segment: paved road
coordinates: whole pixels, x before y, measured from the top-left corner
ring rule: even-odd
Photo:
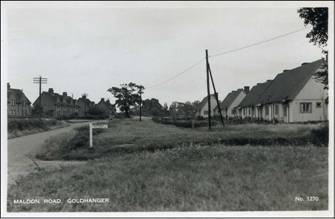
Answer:
[[[76,127],[82,126],[88,123],[76,123],[63,128],[55,129],[50,131],[38,133],[11,139],[8,140],[8,183],[11,184],[20,176],[22,176],[34,171],[36,166],[32,160],[27,157],[31,157],[37,162],[39,166],[44,167],[49,167],[61,164],[66,166],[66,162],[48,161],[41,161],[35,160],[34,156],[42,146],[45,140],[52,136],[58,135],[58,134],[72,131]],[[75,164],[79,162],[71,162],[71,164]]]

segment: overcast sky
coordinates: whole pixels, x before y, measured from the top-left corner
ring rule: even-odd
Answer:
[[[109,98],[114,102],[111,94],[107,92],[107,88],[131,81],[149,87],[169,79],[205,56],[205,49],[209,50],[209,55],[234,49],[305,27],[302,20],[297,13],[297,7],[287,8],[105,8],[55,8],[51,7],[37,8],[8,9],[5,16],[7,24],[5,31],[7,77],[12,87],[22,89],[32,102],[38,97],[38,86],[32,83],[32,78],[41,75],[48,78],[48,84],[43,86],[43,91],[51,87],[58,93],[65,91],[76,98],[86,92],[91,100],[98,101],[101,97]],[[305,37],[310,28],[308,27],[303,31],[266,43],[233,53],[211,58],[210,63],[220,101],[231,91],[246,86],[251,87],[257,83],[271,79],[284,70],[296,67],[305,62],[315,61],[321,57],[321,49],[314,45]],[[144,98],[158,98],[161,103],[176,101],[188,101],[201,100],[206,94],[206,83],[205,60],[202,63],[174,80],[145,90]]]

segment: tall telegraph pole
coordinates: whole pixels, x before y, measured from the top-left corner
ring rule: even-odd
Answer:
[[[33,83],[38,84],[39,84],[39,102],[40,118],[41,120],[42,114],[42,103],[41,94],[42,88],[42,84],[46,84],[47,82],[47,78],[44,78],[40,76],[38,77],[34,77],[33,79]]]
[[[216,90],[212,74],[209,63],[208,58],[208,51],[206,48],[206,64],[207,88],[208,107],[208,127],[210,131],[211,129],[211,106],[210,89],[210,85],[209,80],[211,80],[214,91],[214,93],[218,108],[220,116],[221,122],[222,122],[222,126],[224,126],[224,122],[222,114],[221,109],[220,103],[218,98],[218,94]]]
[[[222,125],[223,126],[224,126],[224,122],[222,114],[221,109],[220,103],[218,98],[218,94],[216,90],[212,74],[211,69],[209,63],[210,62],[206,62],[208,63],[208,68],[211,80],[214,91],[217,104],[219,112]]]
[[[206,48],[206,70],[207,86],[207,91],[208,107],[208,127],[210,131],[211,129],[211,104],[210,93],[209,72],[208,55],[208,51]]]

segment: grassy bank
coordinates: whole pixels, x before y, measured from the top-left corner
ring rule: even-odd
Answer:
[[[279,146],[275,147],[252,146],[234,146],[214,145],[201,147],[193,146],[162,151],[125,154],[109,154],[109,157],[90,161],[85,165],[47,172],[43,171],[31,174],[19,180],[17,184],[10,187],[8,197],[8,211],[87,211],[222,211],[305,210],[326,210],[328,201],[327,193],[327,148],[310,146],[304,147]],[[45,204],[27,205],[13,204],[13,199],[58,198],[63,199],[61,204],[49,205]],[[66,204],[66,198],[93,198],[95,197],[109,198],[110,202],[103,204]],[[316,202],[305,201],[301,202],[294,201],[297,196],[305,198],[308,196],[318,196],[320,200]],[[104,135],[108,133],[100,133]]]
[[[66,126],[66,123],[55,119],[40,119],[42,120],[35,118],[26,118],[22,119],[9,119],[8,122],[8,138],[12,138],[26,135],[35,133],[49,130],[53,128],[62,127]]]
[[[132,120],[114,120],[109,124],[109,129],[105,129],[101,132],[94,135],[94,150],[88,150],[88,127],[78,130],[76,135],[65,134],[50,139],[45,143],[44,150],[37,155],[37,158],[45,160],[84,160],[98,158],[112,154],[135,153],[145,151],[165,150],[177,147],[188,147],[194,145],[213,145],[217,144],[230,145],[248,145],[257,146],[261,145],[268,146],[297,146],[316,145],[321,146],[326,144],[329,140],[321,133],[329,133],[324,131],[320,133],[313,130],[318,130],[318,125],[286,124],[268,125],[254,124],[232,125],[221,128],[217,126],[209,133],[205,127],[196,129],[180,128],[170,125],[159,124],[149,120],[140,122]]]

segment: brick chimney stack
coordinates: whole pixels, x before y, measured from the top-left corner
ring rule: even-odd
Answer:
[[[48,93],[53,94],[54,92],[53,88],[49,88],[48,91]]]
[[[63,96],[67,96],[67,92],[63,92]]]

